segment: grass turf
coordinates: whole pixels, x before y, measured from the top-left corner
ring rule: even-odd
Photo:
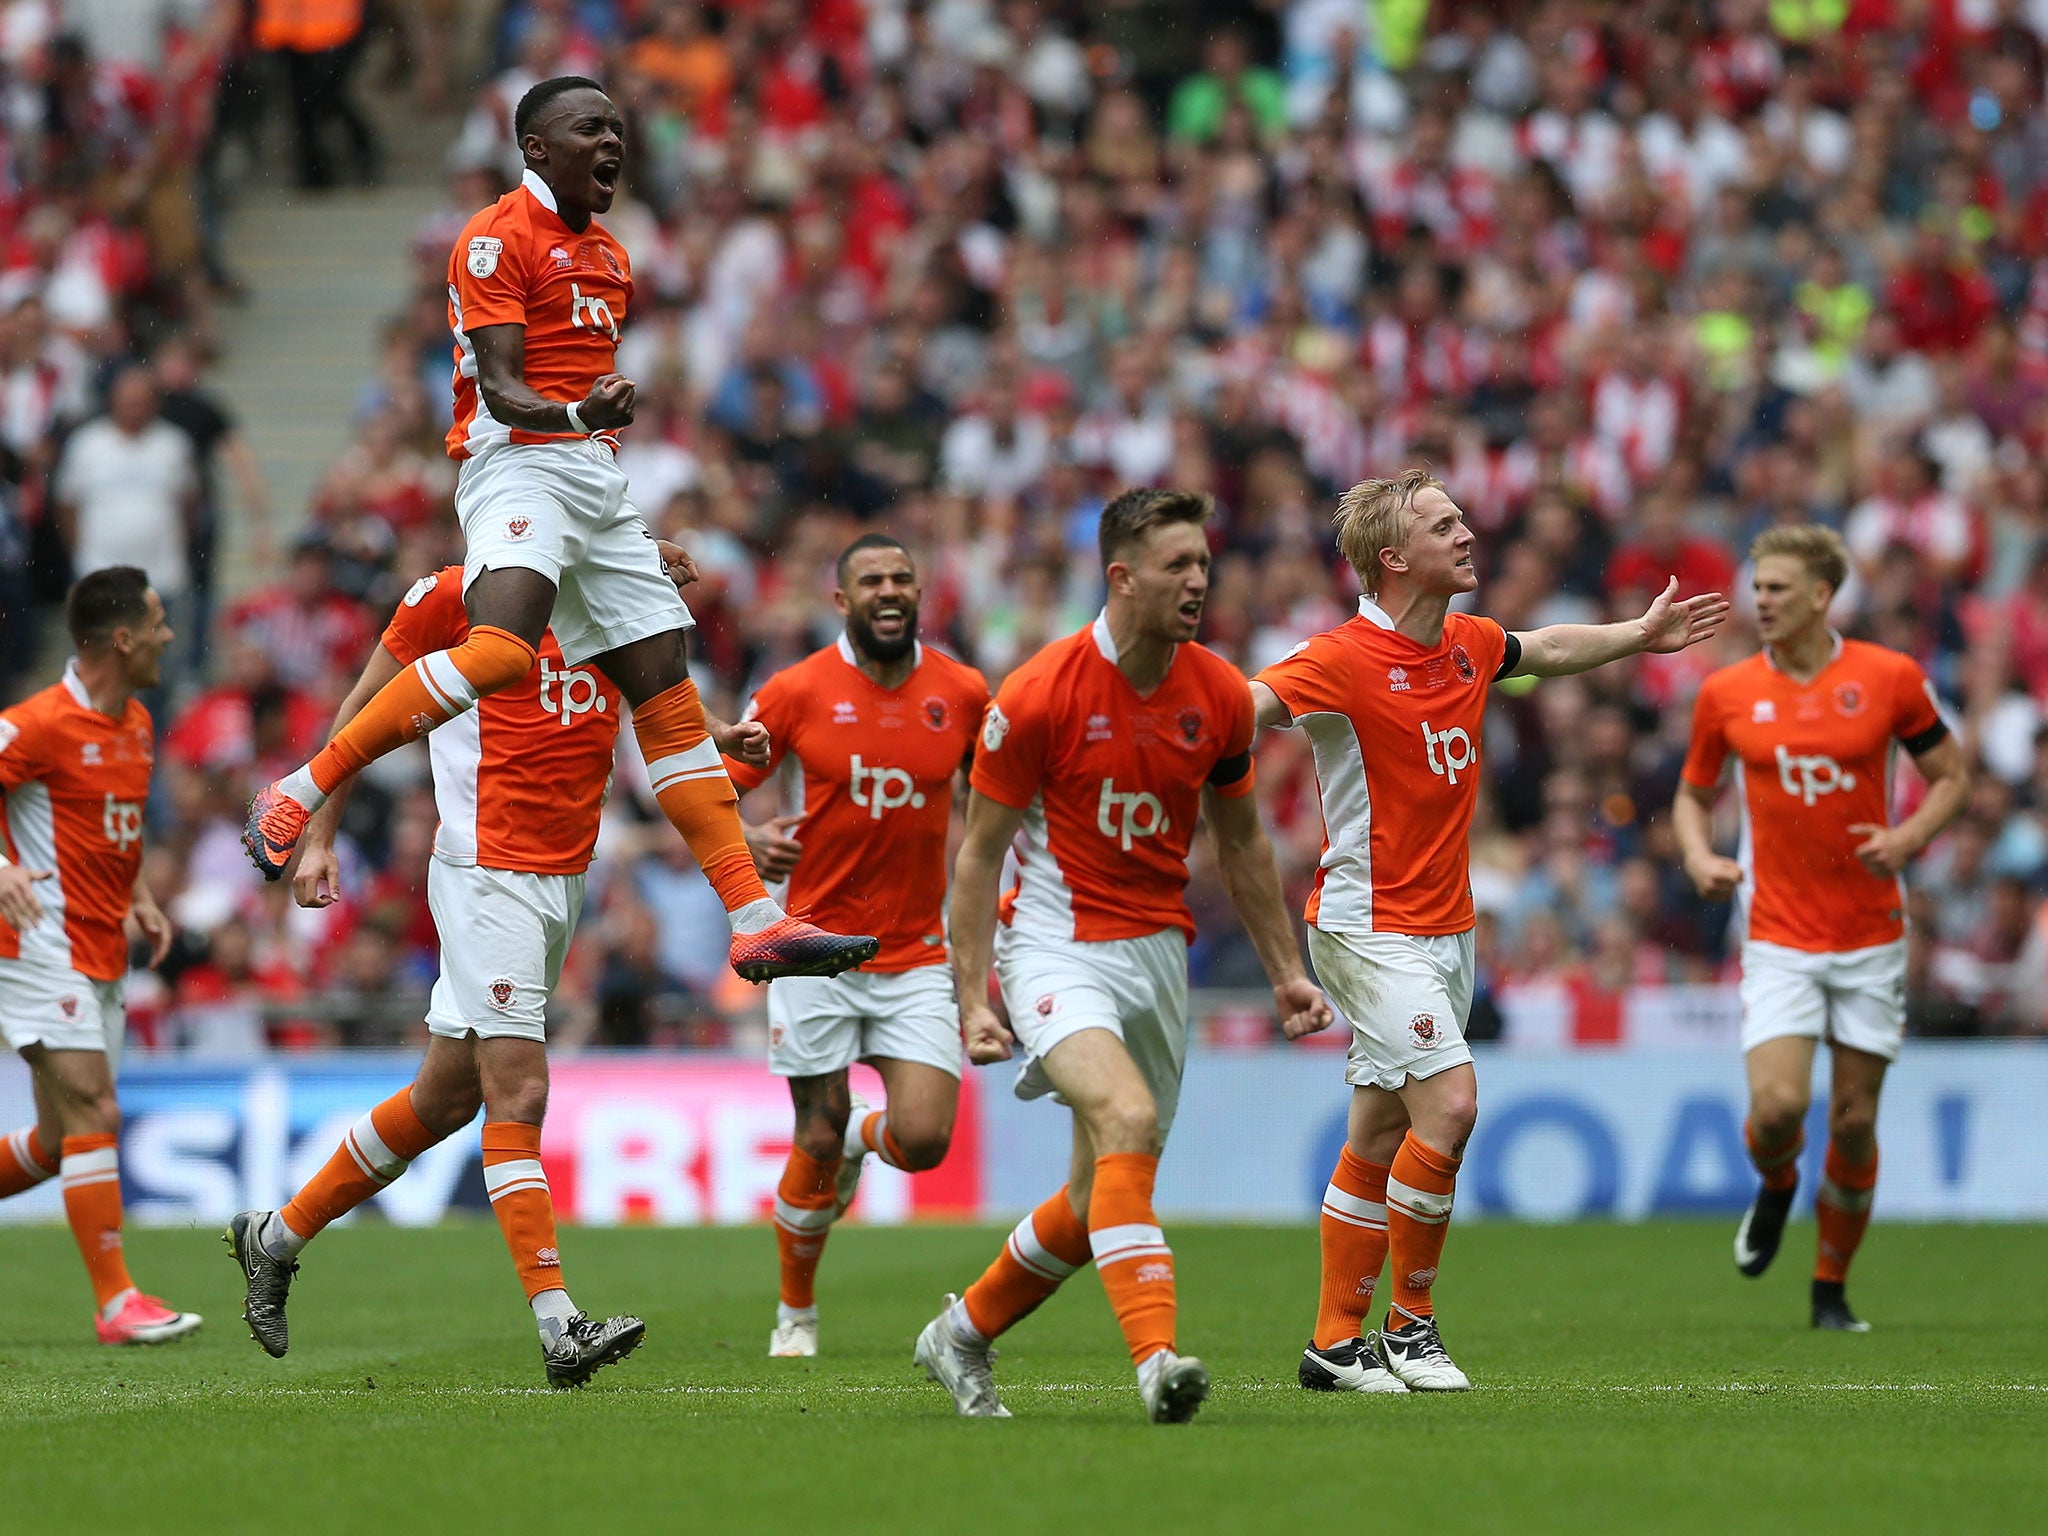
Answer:
[[[129,1243],[144,1284],[209,1317],[200,1335],[162,1350],[112,1351],[93,1344],[77,1259],[63,1228],[0,1231],[9,1304],[0,1318],[0,1523],[19,1532],[475,1530],[1240,1531],[1401,1521],[1449,1531],[2016,1530],[2035,1524],[2048,1499],[2048,1228],[1875,1228],[1851,1292],[1875,1333],[1819,1336],[1804,1326],[1811,1225],[1793,1227],[1778,1268],[1760,1283],[1734,1275],[1723,1225],[1517,1227],[1477,1224],[1455,1231],[1438,1296],[1448,1342],[1480,1387],[1468,1396],[1330,1397],[1298,1391],[1293,1368],[1315,1301],[1313,1230],[1175,1227],[1184,1346],[1210,1362],[1217,1388],[1194,1426],[1146,1426],[1100,1285],[1084,1274],[1005,1339],[997,1372],[1015,1419],[962,1422],[907,1357],[941,1290],[973,1278],[1001,1238],[995,1229],[844,1230],[833,1238],[821,1282],[824,1355],[812,1363],[764,1359],[773,1302],[773,1241],[767,1230],[581,1230],[564,1234],[568,1273],[586,1308],[642,1312],[649,1342],[582,1393],[551,1393],[496,1230],[482,1224],[403,1232],[372,1225],[333,1231],[311,1249],[292,1300],[293,1353],[272,1362],[245,1336],[238,1276],[209,1232],[137,1231]]]

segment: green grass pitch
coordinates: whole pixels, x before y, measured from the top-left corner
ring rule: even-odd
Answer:
[[[581,1394],[545,1390],[535,1340],[495,1229],[481,1223],[407,1232],[368,1224],[330,1233],[312,1248],[292,1299],[293,1353],[273,1363],[245,1336],[238,1277],[212,1232],[134,1232],[130,1258],[143,1283],[209,1318],[196,1338],[157,1350],[109,1351],[92,1342],[83,1276],[62,1228],[0,1231],[6,1288],[0,1331],[0,1528],[27,1533],[224,1531],[421,1533],[589,1531],[1020,1532],[1450,1531],[2017,1532],[2048,1525],[2048,1228],[1875,1228],[1851,1293],[1878,1331],[1859,1337],[1813,1334],[1804,1324],[1811,1225],[1794,1225],[1777,1270],[1758,1283],[1734,1274],[1723,1224],[1459,1228],[1437,1296],[1448,1342],[1479,1388],[1465,1397],[1325,1397],[1296,1389],[1293,1366],[1314,1307],[1313,1230],[1170,1226],[1179,1262],[1183,1347],[1210,1362],[1217,1388],[1193,1426],[1148,1427],[1101,1286],[1086,1273],[1004,1340],[997,1372],[1015,1419],[964,1422],[909,1363],[910,1344],[943,1290],[973,1278],[1001,1238],[996,1228],[849,1229],[833,1236],[821,1283],[824,1355],[814,1362],[767,1361],[774,1246],[768,1230],[565,1232],[566,1271],[583,1306],[645,1315],[648,1343]]]

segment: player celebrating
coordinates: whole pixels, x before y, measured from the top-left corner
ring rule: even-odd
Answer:
[[[1345,1145],[1326,1191],[1321,1221],[1322,1283],[1316,1330],[1297,1373],[1310,1390],[1466,1390],[1471,1382],[1444,1350],[1431,1302],[1461,1158],[1477,1114],[1474,1060],[1463,1036],[1474,987],[1474,912],[1469,882],[1469,830],[1477,801],[1483,719],[1491,683],[1516,674],[1571,674],[1644,651],[1673,652],[1711,636],[1729,607],[1718,593],[1674,604],[1675,580],[1639,620],[1605,625],[1557,625],[1511,635],[1494,621],[1448,610],[1452,598],[1475,589],[1474,536],[1440,482],[1421,469],[1351,488],[1336,509],[1337,542],[1364,590],[1357,618],[1306,642],[1251,683],[1260,725],[1303,727],[1313,753],[1327,834],[1308,911],[1310,959],[1354,1031],[1345,1076],[1353,1088]],[[1392,1296],[1383,1333],[1362,1331],[1382,1266],[1391,1260]]]
[[[1186,1047],[1187,856],[1198,815],[1208,818],[1224,883],[1260,955],[1290,1039],[1328,1026],[1333,1014],[1302,968],[1272,852],[1252,801],[1252,704],[1241,673],[1195,641],[1208,589],[1207,497],[1180,490],[1123,492],[1101,513],[1099,538],[1109,598],[1091,627],[1047,647],[1008,677],[984,719],[951,909],[954,966],[969,1057],[980,1063],[1008,1058],[1014,1037],[1027,1054],[1015,1091],[1026,1098],[1056,1093],[1075,1114],[1070,1182],[1023,1220],[983,1276],[921,1332],[914,1355],[966,1416],[1006,1416],[990,1374],[991,1342],[1092,1258],[1128,1343],[1145,1409],[1152,1422],[1186,1422],[1206,1397],[1210,1378],[1200,1360],[1177,1355],[1174,1262],[1151,1205],[1159,1156],[1176,1111]],[[1002,862],[1020,831],[1020,882],[997,903]],[[1011,1027],[1006,1029],[988,1004],[986,981],[992,948]]]
[[[92,573],[77,581],[67,598],[67,624],[77,651],[60,681],[0,714],[0,1034],[31,1068],[37,1123],[0,1138],[0,1198],[61,1175],[64,1207],[95,1293],[97,1338],[106,1344],[154,1344],[184,1337],[203,1321],[139,1291],[128,1273],[123,1246],[115,1081],[126,1025],[123,984],[129,965],[124,920],[132,914],[157,965],[168,951],[173,933],[143,877],[143,819],[153,762],[153,723],[135,693],[159,684],[161,658],[175,637],[144,571],[120,565]]]
[[[1753,585],[1762,653],[1710,675],[1696,701],[1691,745],[1674,808],[1674,824],[1687,872],[1703,898],[1736,899],[1742,924],[1742,1041],[1749,1087],[1748,1148],[1763,1182],[1736,1232],[1735,1260],[1743,1275],[1761,1276],[1777,1252],[1797,1181],[1816,1045],[1826,1038],[1832,1059],[1828,1144],[1817,1198],[1818,1248],[1811,1293],[1811,1321],[1815,1328],[1864,1332],[1844,1297],[1847,1271],[1867,1226],[1878,1167],[1875,1127],[1881,1084],[1903,1038],[1905,967],[1902,870],[1965,809],[1972,791],[1962,752],[1941,718],[1926,676],[1910,657],[1838,635],[1828,624],[1828,608],[1849,572],[1846,549],[1833,531],[1809,525],[1769,529],[1752,544]],[[1712,811],[1725,762],[1732,755],[1738,763],[1742,828],[1738,860],[1716,855],[1711,844]],[[1930,786],[1918,810],[1896,826],[1889,825],[1892,744],[1904,745]]]
[[[623,162],[623,119],[594,81],[568,75],[536,84],[517,105],[514,127],[527,165],[523,185],[468,221],[450,257],[448,282],[455,347],[455,418],[446,446],[462,465],[455,502],[466,542],[464,589],[470,628],[460,644],[422,656],[392,679],[309,764],[258,793],[251,805],[243,843],[268,880],[280,878],[312,814],[339,785],[371,760],[475,707],[478,700],[531,675],[540,638],[552,623],[567,667],[592,663],[625,694],[658,799],[724,902],[732,928],[731,963],[743,978],[837,974],[874,956],[875,939],[834,935],[788,916],[767,895],[748,850],[719,748],[757,757],[764,732],[710,723],[687,674],[682,633],[693,622],[665,574],[616,461],[617,432],[634,419],[635,385],[610,370],[633,290],[625,251],[594,217],[611,208]]]
[[[835,603],[846,621],[841,639],[766,681],[748,712],[769,731],[772,758],[766,767],[727,763],[742,792],[758,785],[785,759],[796,763],[803,784],[801,812],[749,830],[764,876],[790,880],[790,901],[827,925],[873,926],[884,947],[860,972],[836,978],[790,977],[769,984],[770,1070],[789,1080],[796,1134],[774,1206],[782,1283],[770,1356],[814,1356],[817,1351],[816,1273],[831,1224],[850,1202],[866,1155],[910,1171],[934,1167],[946,1154],[958,1101],[962,1040],[943,936],[947,845],[954,779],[970,756],[989,692],[980,673],[918,642],[919,584],[909,552],[887,535],[867,533],[838,558]],[[874,1064],[887,1088],[887,1110],[872,1111],[849,1092],[848,1069],[856,1059]]]
[[[414,1082],[362,1116],[324,1166],[281,1211],[246,1211],[233,1218],[226,1239],[246,1281],[245,1319],[258,1343],[275,1358],[288,1350],[286,1300],[301,1250],[329,1224],[391,1184],[413,1160],[487,1109],[482,1145],[485,1186],[539,1328],[547,1379],[556,1387],[576,1387],[638,1346],[645,1330],[637,1316],[590,1320],[574,1306],[564,1285],[550,1191],[539,1157],[548,1080],[544,1043],[545,1010],[578,921],[619,731],[620,694],[600,673],[565,665],[552,632],[546,632],[534,670],[429,738],[439,824],[427,876],[429,904],[443,945],[427,1018],[430,1042]],[[451,567],[418,582],[402,602],[339,716],[343,726],[383,687],[419,658],[460,644],[470,625],[462,601],[463,568]],[[293,889],[300,906],[325,907],[337,900],[340,875],[334,845],[347,782],[312,817]]]

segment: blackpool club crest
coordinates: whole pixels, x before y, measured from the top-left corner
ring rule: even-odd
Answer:
[[[503,250],[503,241],[492,237],[477,236],[470,239],[467,246],[466,268],[471,274],[480,279],[491,277],[497,269]]]

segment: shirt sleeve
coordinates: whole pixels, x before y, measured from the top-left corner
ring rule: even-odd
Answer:
[[[959,704],[969,712],[969,717],[977,721],[984,719],[992,697],[984,675],[976,669],[966,669],[960,692]],[[971,773],[981,733],[978,728],[970,733],[960,766],[962,771]]]
[[[1253,792],[1255,776],[1251,747],[1256,731],[1255,715],[1248,684],[1234,679],[1227,679],[1221,701],[1228,712],[1222,749],[1207,777],[1207,783],[1225,798],[1240,798]]]
[[[1940,712],[1932,684],[1918,664],[1912,658],[1901,656],[1898,663],[1898,677],[1894,688],[1892,733],[1902,746],[1916,756],[1929,750],[1948,737],[1950,729]]]
[[[1044,709],[1022,691],[1006,684],[985,710],[970,777],[971,788],[985,797],[1016,810],[1027,809],[1041,789],[1049,753],[1050,729]]]
[[[1270,688],[1289,713],[1292,722],[1307,713],[1343,711],[1348,691],[1349,670],[1339,645],[1327,635],[1320,635],[1303,642],[1284,657],[1262,670],[1254,679]]]
[[[467,633],[468,621],[462,594],[462,568],[450,567],[430,577],[423,578],[409,590],[383,632],[382,645],[401,665],[408,665],[425,655],[458,645]]]
[[[1698,789],[1713,790],[1719,785],[1728,749],[1718,691],[1709,686],[1703,686],[1696,698],[1689,749],[1680,775],[1684,782]]]
[[[741,717],[743,721],[760,721],[769,731],[769,756],[766,765],[754,766],[727,755],[723,760],[726,770],[736,789],[743,794],[759,786],[777,771],[791,747],[790,735],[800,712],[793,702],[795,690],[785,682],[786,674],[777,674],[769,679],[749,702]]]
[[[18,706],[0,714],[0,793],[40,779],[47,771],[40,731],[33,716]]]
[[[519,230],[506,220],[493,223],[473,223],[464,231],[451,255],[450,282],[455,292],[461,327],[466,332],[501,324],[526,324],[530,278],[528,250]]]

